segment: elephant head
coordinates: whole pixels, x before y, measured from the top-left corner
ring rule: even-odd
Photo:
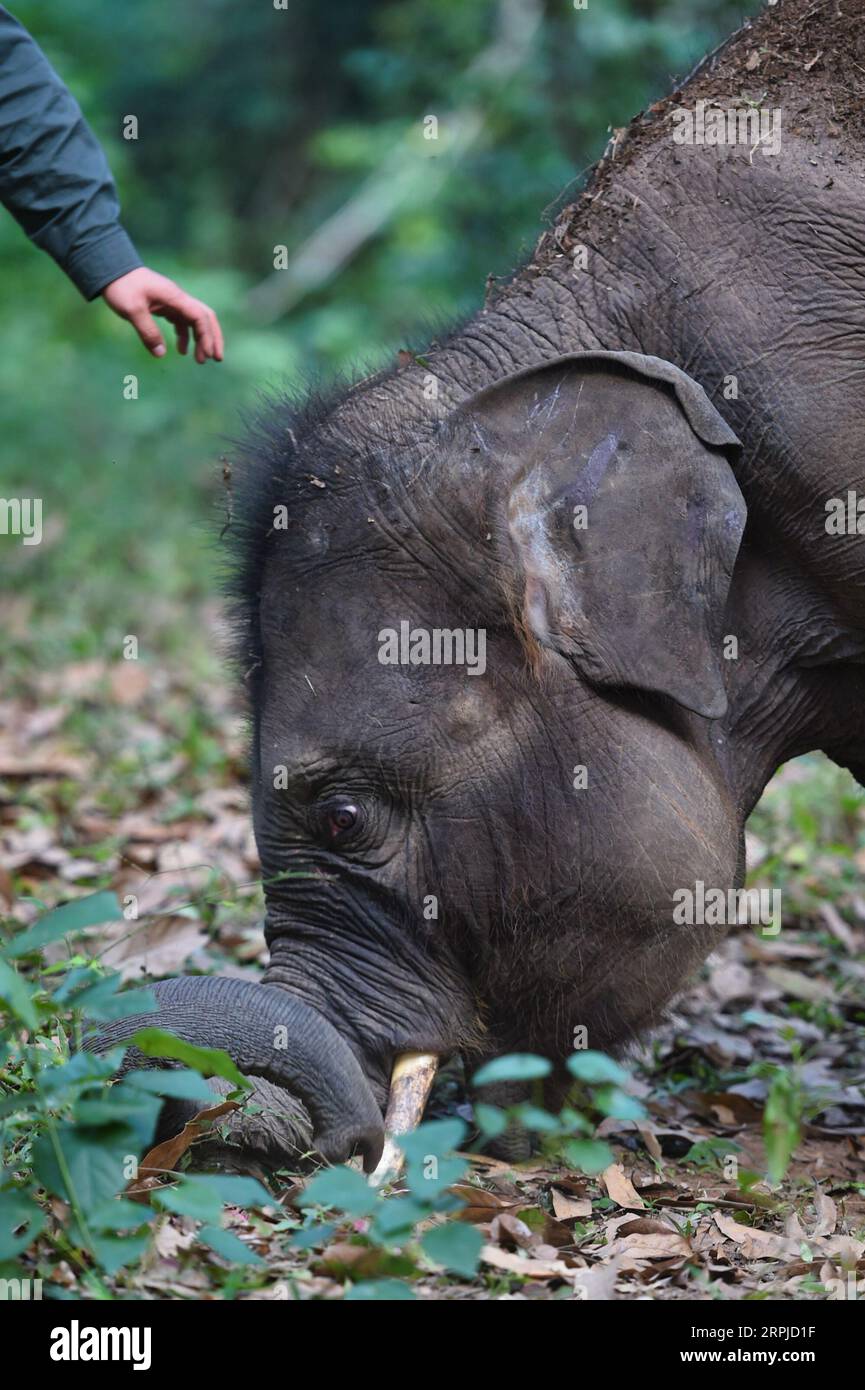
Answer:
[[[485,1055],[521,1046],[563,1057],[580,1025],[595,1048],[615,1050],[652,1022],[719,934],[711,928],[673,926],[672,894],[693,881],[732,883],[740,871],[742,828],[722,776],[725,694],[721,648],[728,591],[746,512],[731,466],[738,441],[698,384],[671,363],[633,353],[591,352],[546,362],[510,376],[420,425],[355,397],[349,426],[333,411],[306,423],[277,413],[250,447],[251,466],[237,503],[244,535],[239,577],[241,653],[254,715],[252,772],[255,830],[264,873],[270,965],[260,987],[202,979],[173,983],[161,992],[166,1021],[200,1042],[224,1044],[241,1066],[299,1091],[318,1121],[319,1141],[333,1155],[357,1142],[374,1154],[392,1063],[404,1051]],[[285,1020],[290,1040],[276,1059],[270,1034]]]

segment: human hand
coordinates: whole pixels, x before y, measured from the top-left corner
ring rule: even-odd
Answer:
[[[113,311],[132,324],[146,348],[156,357],[165,356],[166,349],[163,337],[152,315],[165,318],[172,323],[176,331],[178,351],[183,355],[187,353],[190,329],[195,337],[195,360],[202,365],[209,357],[221,362],[223,356],[223,337],[216,314],[203,302],[192,297],[170,279],[146,267],[139,267],[108,284],[102,291],[102,297]]]

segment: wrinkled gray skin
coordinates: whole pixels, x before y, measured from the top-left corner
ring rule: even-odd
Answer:
[[[241,581],[241,653],[254,711],[254,821],[267,889],[268,991],[285,990],[305,1001],[348,1043],[381,1106],[394,1054],[407,1047],[481,1059],[518,1048],[564,1059],[581,1024],[592,1048],[617,1051],[653,1025],[723,930],[673,924],[673,893],[698,881],[725,889],[743,882],[743,824],[772,772],[788,758],[816,748],[865,778],[865,536],[826,534],[826,500],[865,492],[865,162],[849,123],[841,140],[825,136],[832,114],[812,92],[804,118],[799,64],[770,89],[785,118],[781,153],[672,144],[669,101],[635,126],[522,271],[468,326],[417,362],[355,388],[331,409],[271,416],[250,448]],[[486,669],[379,664],[378,633],[406,619],[413,627],[486,629]],[[702,95],[760,96],[767,83],[743,66],[781,17],[795,24],[807,3],[783,0],[676,96],[689,109]],[[844,19],[820,10],[806,24],[840,90],[855,90],[851,62],[863,35],[862,4],[846,0]],[[574,272],[571,247],[588,247],[588,268]],[[738,638],[738,658],[723,658],[725,636]],[[572,785],[578,764],[588,769],[585,790]],[[572,525],[577,506],[588,511],[585,530]],[[429,894],[438,900],[435,921],[423,914]]]

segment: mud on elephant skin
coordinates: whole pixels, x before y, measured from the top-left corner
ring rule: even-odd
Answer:
[[[810,87],[808,124],[792,119],[772,161],[741,147],[678,147],[669,136],[672,112],[722,91],[750,99],[758,85],[747,57],[802,24],[840,74],[850,69],[864,6],[850,0],[848,17],[781,0],[667,100],[639,119],[531,260],[470,324],[423,356],[324,402],[272,405],[238,460],[233,527],[238,656],[253,714],[253,817],[264,877],[270,959],[248,1026],[275,1026],[288,1008],[301,1064],[288,1068],[235,1036],[236,1060],[303,1097],[329,1153],[379,1145],[390,1070],[401,1053],[463,1054],[470,1064],[508,1050],[536,1050],[563,1064],[579,1026],[595,1049],[619,1052],[653,1025],[724,931],[723,925],[678,925],[674,896],[700,882],[726,891],[744,880],[744,823],[772,772],[789,757],[819,748],[861,777],[865,766],[865,535],[827,535],[826,500],[865,492],[861,391],[865,353],[865,145],[851,123],[840,165],[824,134],[833,112]],[[213,1044],[221,1020],[207,1000],[213,981],[190,980],[162,997],[195,1041]],[[773,84],[772,103],[792,113],[802,110],[802,64],[791,64]],[[593,252],[579,277],[563,250],[578,243]],[[748,256],[731,254],[748,229]]]

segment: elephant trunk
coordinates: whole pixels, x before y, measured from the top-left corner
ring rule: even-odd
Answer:
[[[130,1038],[138,1029],[160,1027],[193,1044],[223,1049],[243,1073],[262,1077],[300,1097],[312,1118],[316,1149],[330,1162],[344,1161],[356,1146],[362,1152],[366,1171],[374,1169],[382,1153],[384,1133],[381,1111],[354,1052],[326,1019],[295,996],[283,990],[240,979],[216,977],[183,977],[151,985],[159,1006],[158,1012],[127,1017],[105,1025],[85,1040],[86,1049],[101,1052]],[[124,1060],[122,1071],[141,1066],[158,1066],[160,1062],[132,1049]]]

